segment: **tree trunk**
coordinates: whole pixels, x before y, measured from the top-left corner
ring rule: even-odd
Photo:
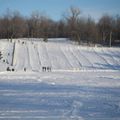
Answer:
[[[111,30],[110,35],[109,46],[110,47],[111,47],[111,43],[112,37],[112,32]]]

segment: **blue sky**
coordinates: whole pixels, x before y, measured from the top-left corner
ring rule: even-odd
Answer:
[[[21,14],[25,16],[29,16],[32,12],[32,11],[36,11],[36,10],[40,11],[44,13],[44,12],[48,15],[55,20],[59,20],[62,16],[63,12],[65,11],[71,6],[79,7],[82,12],[81,15],[84,16],[90,16],[96,20],[98,20],[103,14],[107,13],[111,15],[120,14],[120,0],[0,0],[0,15],[2,15],[6,10],[8,7],[11,10],[16,10],[20,11]]]

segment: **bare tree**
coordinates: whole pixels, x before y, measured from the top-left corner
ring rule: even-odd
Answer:
[[[105,41],[109,39],[109,44],[109,46],[111,46],[111,42],[113,31],[113,18],[112,17],[108,15],[106,15],[102,16],[103,17],[99,20],[98,27],[99,25],[100,34],[102,35],[102,39],[104,44],[107,42],[108,42],[108,41],[107,41]]]
[[[70,7],[69,11],[64,14],[64,18],[66,19],[68,27],[69,32],[72,34],[72,39],[74,39],[78,41],[80,41],[80,37],[78,25],[78,21],[80,16],[80,12],[81,13],[79,8],[75,7]]]
[[[12,27],[11,22],[12,17],[12,13],[10,9],[7,9],[3,17],[1,22],[3,23],[1,23],[4,36],[4,37],[9,39],[12,33],[11,31]]]
[[[30,37],[38,37],[39,35],[40,21],[40,16],[41,18],[39,11],[34,11],[34,13],[33,11],[29,20],[28,19],[28,23],[29,33]]]
[[[85,32],[84,35],[85,33],[84,37],[85,36],[88,43],[95,43],[95,39],[97,41],[98,34],[96,24],[94,20],[90,17],[89,16],[86,22]]]
[[[12,38],[15,37],[13,38],[23,37],[26,31],[26,26],[24,18],[22,17],[18,11],[14,11],[13,14],[12,20],[11,21],[12,29],[12,33],[11,38]]]
[[[23,35],[25,32],[25,27],[26,29],[25,25],[25,21],[23,17],[22,17],[18,11],[15,11],[13,12],[8,9],[7,10],[2,18],[1,17],[0,24],[0,31],[2,35],[2,38],[6,38],[10,39],[19,37],[23,37]]]
[[[118,14],[115,19],[115,39],[120,40],[120,16]]]

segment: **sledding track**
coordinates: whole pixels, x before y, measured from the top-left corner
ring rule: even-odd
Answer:
[[[31,43],[27,41],[26,44],[26,45],[28,48],[28,53],[24,52],[22,52],[23,56],[29,56],[30,65],[29,70],[35,71],[37,72],[41,71],[41,67],[44,66],[51,66],[52,70],[91,70],[109,70],[113,69],[118,70],[120,69],[120,58],[118,58],[119,54],[119,50],[114,56],[111,52],[112,49],[114,53],[114,48],[103,48],[85,47],[78,47],[74,45],[61,44],[57,44],[48,42],[49,43],[40,42],[31,44]],[[19,69],[20,68],[16,69],[19,70]],[[20,48],[19,50],[21,51]],[[115,49],[117,49],[116,47]],[[19,58],[18,60],[20,60]],[[25,67],[24,65],[23,67]],[[30,55],[27,55],[28,54]]]

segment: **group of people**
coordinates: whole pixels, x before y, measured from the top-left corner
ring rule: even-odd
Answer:
[[[7,67],[7,71],[11,71],[14,72],[16,70],[13,68]]]
[[[42,71],[45,72],[51,72],[51,67],[42,67]]]
[[[5,63],[9,64],[8,60],[6,59],[7,60],[3,59],[2,52],[0,50],[0,61],[1,59],[3,63]],[[11,53],[8,53],[8,57],[10,54]]]
[[[42,67],[42,72],[51,72],[51,67]],[[7,71],[10,71],[14,72],[16,70],[13,68],[7,67]],[[28,69],[24,68],[24,72],[26,72],[26,70]]]
[[[0,59],[4,58],[2,56],[1,50],[0,52]]]

